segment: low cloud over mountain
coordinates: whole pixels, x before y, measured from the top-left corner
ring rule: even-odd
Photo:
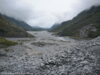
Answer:
[[[63,21],[71,19],[77,15],[79,13],[84,10],[89,8],[90,7],[94,5],[98,5],[100,4],[100,0],[0,0],[0,13],[4,14],[8,16],[13,17],[20,20],[24,21],[33,26],[47,27],[51,27],[53,24],[62,22]]]

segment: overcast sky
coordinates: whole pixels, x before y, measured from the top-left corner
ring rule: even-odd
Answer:
[[[89,8],[94,5],[98,5],[100,4],[100,0],[0,0],[0,13],[4,14],[8,16],[13,17],[20,20],[27,22],[29,25],[34,26],[46,27],[50,27],[56,23],[58,23],[69,20],[76,16],[77,14],[86,9]]]

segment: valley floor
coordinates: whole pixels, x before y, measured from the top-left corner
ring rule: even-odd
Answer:
[[[88,40],[75,40],[68,37],[67,38],[61,37],[56,36],[51,33],[44,31],[40,31],[42,32],[28,32],[36,37],[34,38],[6,38],[10,40],[16,41],[19,43],[18,45],[6,48],[1,48],[0,51],[0,75],[12,75],[16,74],[21,75],[58,75],[100,75],[100,37],[94,38],[96,39]]]

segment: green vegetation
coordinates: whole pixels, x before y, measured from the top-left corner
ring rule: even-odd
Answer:
[[[4,38],[2,38],[0,36],[0,46],[12,46],[17,44],[19,43],[15,42],[8,40]]]
[[[6,18],[5,16],[0,14],[0,36],[7,37],[32,37],[32,35],[30,35],[22,28],[18,26],[14,23],[8,19],[7,20],[7,16]]]
[[[69,36],[82,37],[79,35],[80,33],[79,29],[80,31],[82,27],[83,28],[85,26],[93,24],[92,25],[98,30],[95,32],[89,31],[88,37],[90,38],[94,38],[95,37],[100,36],[100,6],[94,7],[96,6],[92,7],[91,9],[86,10],[82,12],[74,18],[72,20],[65,22],[64,21],[61,25],[54,27],[52,27],[51,31],[53,31],[57,34],[63,36]]]
[[[26,31],[38,31],[47,30],[45,28],[37,27],[33,26],[33,27],[22,21],[18,20],[15,19],[7,16],[3,15],[4,17],[14,24],[16,24],[18,27],[22,28]]]
[[[98,36],[97,34],[99,33],[91,31],[90,31],[88,35],[89,37],[94,38]]]
[[[17,26],[24,29],[24,30],[28,31],[32,31],[33,29],[31,26],[26,23],[22,21],[18,20],[15,19],[4,15],[4,17],[14,24],[16,24],[16,26]]]

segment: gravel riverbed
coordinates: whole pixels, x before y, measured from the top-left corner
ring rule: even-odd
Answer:
[[[100,75],[100,37],[94,38],[96,39],[86,40],[75,40],[68,37],[64,38],[65,37],[60,37],[53,35],[50,33],[46,31],[43,31],[39,32],[28,32],[31,34],[35,36],[35,38],[6,38],[10,40],[16,41],[19,43],[18,45],[6,48],[1,48],[0,51],[0,75],[37,75]]]

